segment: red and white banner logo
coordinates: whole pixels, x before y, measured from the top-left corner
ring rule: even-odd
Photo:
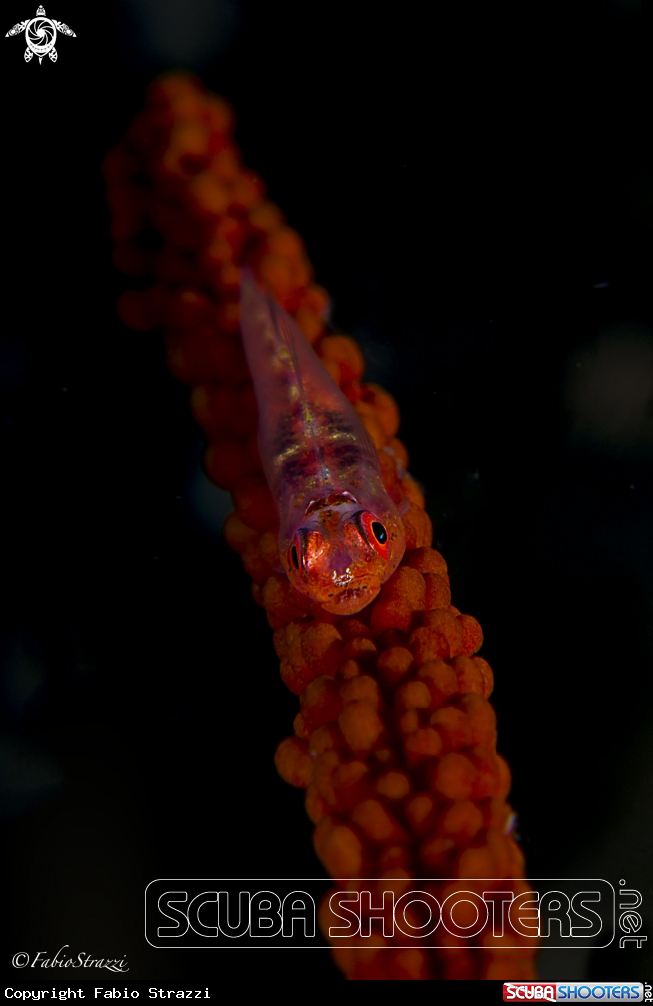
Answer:
[[[593,1003],[601,1000],[634,1001],[644,1001],[644,990],[643,983],[634,983],[566,982],[562,983],[540,982],[503,982],[503,1001],[547,1000],[552,1002],[565,1001],[577,1003],[584,1000]]]

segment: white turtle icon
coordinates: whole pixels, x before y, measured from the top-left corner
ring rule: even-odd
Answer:
[[[55,46],[57,31],[69,36],[76,37],[75,33],[65,24],[46,17],[44,6],[39,6],[33,19],[24,21],[15,25],[6,33],[6,37],[20,34],[24,29],[27,48],[24,54],[25,61],[28,62],[37,54],[40,64],[44,55],[48,55],[51,61],[55,62],[58,56]]]

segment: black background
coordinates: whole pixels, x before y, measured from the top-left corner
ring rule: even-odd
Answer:
[[[300,795],[279,780],[271,760],[276,745],[290,730],[298,701],[282,686],[265,616],[250,600],[248,578],[218,535],[226,500],[203,482],[198,466],[201,437],[188,413],[188,391],[166,373],[160,339],[121,327],[112,307],[124,281],[113,270],[100,162],[144,101],[144,86],[160,69],[187,66],[235,105],[242,154],[307,243],[318,280],[332,293],[334,325],[361,340],[371,376],[399,399],[412,471],[425,487],[437,543],[449,561],[455,605],[480,619],[495,674],[500,750],[509,758],[530,876],[623,878],[651,903],[651,667],[653,659],[653,441],[646,416],[637,437],[574,436],[572,372],[579,353],[606,335],[645,357],[652,335],[651,21],[634,0],[587,4],[479,5],[175,2],[62,2],[45,13],[71,25],[77,38],[58,37],[58,63],[23,62],[24,37],[3,38],[3,293],[0,335],[2,596],[0,616],[0,787],[4,875],[2,969],[16,951],[70,949],[129,959],[131,978],[213,977],[342,980],[324,951],[259,956],[237,951],[167,953],[147,947],[142,936],[143,887],[155,877],[321,877]],[[550,978],[642,979],[649,953],[598,950],[583,961],[557,960]],[[2,7],[7,29],[35,13],[13,0]],[[171,23],[165,52],[155,29]]]

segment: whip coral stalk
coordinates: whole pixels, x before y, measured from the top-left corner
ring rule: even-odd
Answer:
[[[327,329],[328,294],[316,283],[301,237],[286,224],[278,206],[266,200],[263,181],[243,166],[232,136],[235,118],[229,105],[186,75],[171,75],[151,85],[146,110],[137,116],[123,142],[104,160],[117,268],[140,280],[140,287],[123,293],[117,306],[122,320],[137,331],[163,329],[171,374],[191,386],[191,409],[208,439],[204,468],[212,481],[232,493],[235,508],[224,524],[224,535],[251,577],[253,598],[267,613],[285,685],[300,698],[293,736],[281,741],[276,753],[277,770],[288,783],[306,790],[306,811],[316,826],[313,845],[332,878],[381,878],[373,890],[409,891],[416,877],[430,877],[428,890],[441,900],[448,895],[445,878],[464,878],[468,890],[487,891],[489,877],[498,891],[526,892],[521,851],[510,833],[509,769],[496,750],[495,714],[488,700],[493,684],[491,666],[478,654],[483,636],[477,620],[452,606],[446,562],[431,546],[432,530],[421,491],[407,473],[407,451],[397,436],[400,414],[386,391],[362,381],[364,361],[355,340]],[[407,548],[402,561],[373,603],[350,617],[327,612],[280,573],[277,516],[257,450],[257,405],[239,334],[239,266],[245,265],[293,318],[363,422],[379,454],[385,489],[402,514]],[[532,941],[511,929],[498,941],[489,923],[473,951],[456,935],[442,949],[404,949],[375,929],[355,947],[333,949],[336,962],[350,979],[532,978]],[[329,932],[328,902],[322,908],[322,930]]]

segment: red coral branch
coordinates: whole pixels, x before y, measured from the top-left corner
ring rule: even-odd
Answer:
[[[333,878],[382,878],[379,901],[385,888],[403,894],[418,876],[432,877],[428,890],[441,900],[448,895],[444,878],[462,878],[474,890],[474,878],[495,878],[495,886],[525,892],[522,852],[508,832],[510,775],[506,762],[496,753],[495,714],[488,700],[493,683],[491,667],[477,654],[483,639],[478,621],[453,607],[444,557],[431,548],[432,530],[419,486],[406,474],[407,451],[397,436],[400,415],[391,395],[375,385],[362,383],[364,360],[353,338],[326,332],[327,293],[315,283],[302,238],[286,224],[279,208],[266,200],[262,179],[244,167],[233,139],[234,115],[226,101],[206,92],[195,78],[178,74],[158,80],[149,90],[147,107],[134,121],[124,141],[104,160],[117,268],[148,283],[121,296],[117,309],[125,324],[139,331],[163,328],[170,372],[191,387],[191,410],[207,436],[206,471],[214,483],[232,492],[235,508],[223,527],[227,542],[241,555],[256,601],[267,611],[284,682],[301,700],[292,736],[281,742],[275,755],[278,772],[292,785],[306,789],[306,810],[315,825],[314,848]],[[379,452],[387,489],[398,504],[408,495],[411,504],[404,519],[408,547],[403,562],[368,609],[348,618],[329,615],[279,576],[275,508],[262,472],[256,444],[256,404],[238,332],[239,264],[246,262],[292,316],[360,415]],[[481,938],[483,949],[469,950],[457,936],[442,950],[393,948],[393,939],[374,931],[354,949],[334,949],[336,964],[352,979],[531,978],[533,950],[515,930],[502,938],[500,949],[489,927]],[[329,932],[329,908],[323,903],[322,931]]]

